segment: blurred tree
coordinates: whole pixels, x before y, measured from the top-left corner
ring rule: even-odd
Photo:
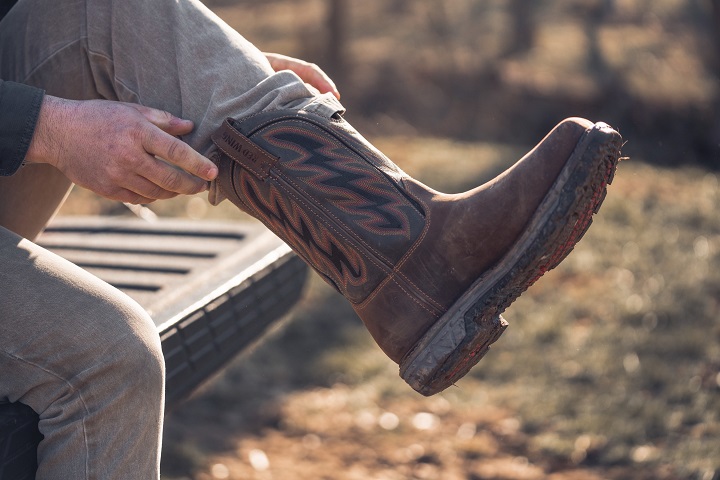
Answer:
[[[326,41],[327,69],[332,78],[339,84],[343,84],[348,77],[348,63],[345,58],[347,54],[346,50],[348,26],[348,4],[347,0],[328,0],[326,22],[327,39]]]
[[[718,85],[718,89],[720,89],[720,0],[711,0],[712,16],[712,31],[714,36],[713,63],[712,67],[716,77],[716,82]],[[716,93],[713,124],[710,135],[709,141],[712,154],[717,156],[720,149],[720,94]],[[720,158],[713,158],[712,161],[713,166],[717,167],[720,166]]]
[[[393,14],[402,14],[406,13],[410,11],[410,6],[407,0],[386,0],[386,8],[388,13]]]
[[[588,69],[599,81],[601,90],[606,90],[610,88],[615,89],[619,88],[614,73],[607,63],[602,52],[599,33],[601,28],[608,20],[611,16],[614,10],[614,0],[604,0],[595,4],[589,4],[583,9],[579,9],[578,14],[579,21],[583,24],[586,34],[588,42],[588,52],[587,65]],[[601,94],[609,93],[606,91]]]
[[[506,50],[504,56],[509,57],[528,52],[534,45],[536,33],[536,27],[534,19],[535,12],[541,2],[538,0],[529,1],[525,0],[508,0],[508,9],[511,19],[511,25],[508,33]]]
[[[712,16],[715,28],[714,30],[716,45],[715,53],[719,58],[717,59],[719,64],[720,64],[720,0],[711,0],[712,12]]]

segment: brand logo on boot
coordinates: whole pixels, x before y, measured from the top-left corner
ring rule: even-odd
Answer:
[[[258,157],[258,155],[246,146],[240,143],[227,132],[222,132],[222,138],[226,145],[236,151],[241,157],[254,163],[258,163],[260,160]]]

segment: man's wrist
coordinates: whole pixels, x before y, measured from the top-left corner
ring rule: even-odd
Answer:
[[[40,110],[34,134],[30,143],[25,159],[25,164],[44,163],[55,165],[60,150],[62,140],[58,135],[58,130],[67,125],[67,119],[68,115],[65,114],[72,102],[48,95],[46,95],[43,100]]]

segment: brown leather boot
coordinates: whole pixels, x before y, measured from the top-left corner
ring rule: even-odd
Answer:
[[[587,230],[605,195],[619,159],[621,136],[607,125],[579,119],[566,119],[519,162],[490,182],[462,194],[442,194],[407,176],[336,114],[328,117],[311,112],[286,110],[259,114],[242,120],[228,120],[212,137],[218,149],[212,156],[220,171],[214,189],[245,211],[261,220],[349,301],[383,351],[400,366],[400,374],[416,391],[429,396],[453,384],[479,361],[508,325],[500,314],[529,286],[563,259]]]

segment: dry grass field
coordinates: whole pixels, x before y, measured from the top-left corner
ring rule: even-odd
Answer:
[[[622,164],[594,226],[562,265],[545,276],[505,312],[510,328],[477,367],[455,387],[429,400],[416,394],[397,376],[397,367],[382,355],[345,301],[314,276],[300,304],[277,330],[251,353],[240,358],[166,419],[162,474],[166,480],[383,480],[408,479],[473,480],[720,479],[720,192],[719,174],[690,164],[718,165],[720,158],[692,146],[701,129],[689,120],[713,114],[719,85],[703,56],[711,52],[705,32],[685,19],[700,18],[704,3],[669,0],[547,0],[534,2],[536,29],[533,45],[518,55],[506,54],[511,0],[389,1],[351,2],[347,52],[352,74],[340,88],[352,122],[403,169],[435,188],[455,192],[475,186],[508,166],[566,114],[606,120],[626,134],[631,161]],[[326,39],[323,28],[326,0],[281,1],[214,0],[213,10],[262,48],[322,62]],[[211,208],[202,196],[157,203],[151,208],[163,217],[247,219],[227,203]],[[124,208],[76,189],[63,214],[121,214]],[[613,11],[596,24],[592,19],[603,5]]]

